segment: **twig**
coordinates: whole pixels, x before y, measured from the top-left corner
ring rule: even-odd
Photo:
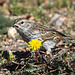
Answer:
[[[20,71],[23,70],[26,65],[24,65],[20,70]]]
[[[17,70],[19,66],[20,65],[18,65],[15,70]]]

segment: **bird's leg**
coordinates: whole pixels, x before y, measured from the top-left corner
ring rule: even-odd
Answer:
[[[47,52],[46,52],[49,57],[49,66],[51,61],[52,56],[51,52],[47,50]]]
[[[51,55],[49,53],[49,64],[50,66],[51,59]]]

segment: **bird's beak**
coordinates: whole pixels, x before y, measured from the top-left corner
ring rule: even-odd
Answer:
[[[18,28],[19,25],[18,24],[14,24],[13,27]]]

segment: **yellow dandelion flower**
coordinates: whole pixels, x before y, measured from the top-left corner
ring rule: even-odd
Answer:
[[[27,43],[30,45],[27,45],[31,48],[29,49],[38,50],[42,45],[42,44],[40,40],[37,39],[33,39]]]

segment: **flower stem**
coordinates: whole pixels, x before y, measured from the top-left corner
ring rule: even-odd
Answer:
[[[37,51],[36,53],[35,51],[36,60],[37,64],[38,62]]]

